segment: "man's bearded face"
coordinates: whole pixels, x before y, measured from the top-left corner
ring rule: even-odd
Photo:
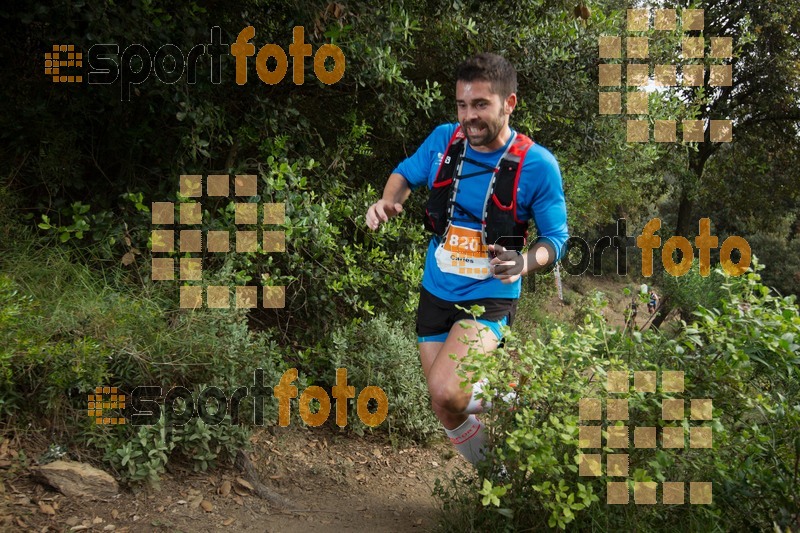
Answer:
[[[499,139],[500,135],[507,126],[510,113],[513,109],[508,100],[512,98],[515,105],[515,94],[504,101],[499,95],[493,92],[490,82],[477,80],[471,82],[457,81],[456,96],[458,111],[458,118],[464,132],[471,146],[481,151],[491,151],[502,147],[507,139]]]

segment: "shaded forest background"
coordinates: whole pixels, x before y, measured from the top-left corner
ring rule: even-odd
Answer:
[[[115,262],[126,253],[125,230],[138,249],[146,249],[147,226],[131,195],[141,194],[141,204],[174,198],[179,174],[260,174],[266,197],[289,204],[289,253],[269,264],[273,282],[290,286],[287,311],[295,315],[303,307],[335,318],[340,302],[359,313],[396,300],[377,277],[387,263],[368,258],[377,249],[394,250],[398,264],[410,263],[420,243],[419,231],[397,228],[395,246],[373,241],[358,221],[366,204],[381,190],[386,174],[418,145],[436,123],[453,120],[453,67],[462,58],[484,49],[506,55],[519,69],[521,102],[512,123],[555,153],[562,165],[572,234],[593,237],[625,216],[633,233],[652,215],[663,218],[665,234],[696,235],[698,218],[711,218],[716,236],[743,235],[766,265],[765,280],[786,295],[800,290],[798,256],[798,92],[796,22],[775,4],[751,13],[739,2],[711,2],[697,6],[705,8],[706,36],[735,36],[732,88],[689,88],[650,93],[650,118],[733,118],[736,143],[626,144],[623,122],[597,113],[597,36],[624,34],[624,2],[598,4],[587,21],[574,16],[572,6],[562,2],[501,3],[490,6],[458,1],[451,4],[405,2],[380,6],[332,3],[245,2],[233,10],[219,3],[186,5],[177,10],[158,3],[25,3],[3,9],[5,74],[2,113],[4,118],[2,162],[9,201],[40,223],[43,214],[61,241],[100,244],[100,261]],[[297,86],[288,79],[270,87],[256,78],[251,57],[249,83],[240,87],[233,82],[233,56],[222,57],[222,83],[211,84],[208,57],[200,61],[197,84],[163,84],[154,77],[135,87],[131,101],[121,101],[120,80],[110,85],[55,84],[42,74],[42,52],[53,43],[76,43],[84,50],[97,43],[142,44],[153,53],[166,43],[174,44],[186,53],[196,44],[209,42],[211,26],[221,26],[224,43],[231,43],[247,24],[256,27],[255,45],[275,43],[288,48],[294,26],[303,25],[314,50],[327,41],[341,47],[348,61],[342,81],[328,87],[314,79],[311,59],[306,61],[306,84]],[[681,32],[654,32],[650,62],[675,62]],[[338,283],[341,248],[364,253],[351,275]],[[309,323],[301,312],[295,325]]]

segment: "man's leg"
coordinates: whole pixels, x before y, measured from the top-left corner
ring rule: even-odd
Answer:
[[[500,342],[489,328],[473,320],[464,320],[460,322],[470,327],[464,329],[458,322],[453,326],[444,343],[426,342],[419,344],[422,366],[427,379],[432,401],[432,409],[442,423],[451,441],[462,454],[474,464],[483,458],[483,447],[485,440],[483,424],[472,414],[465,412],[473,396],[472,387],[461,388],[462,379],[456,372],[461,360],[466,356],[470,347],[487,351],[494,350]],[[449,354],[456,354],[456,358],[452,359]],[[463,342],[465,335],[468,340],[467,344]]]

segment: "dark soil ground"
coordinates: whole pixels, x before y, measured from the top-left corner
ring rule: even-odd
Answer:
[[[445,476],[456,468],[466,469],[470,467],[443,442],[428,448],[420,447],[393,449],[380,438],[337,433],[331,429],[274,428],[254,433],[250,456],[262,482],[290,505],[284,507],[258,496],[237,478],[242,479],[242,472],[231,466],[206,474],[179,469],[163,476],[160,489],[149,488],[135,492],[124,489],[116,499],[99,502],[67,497],[34,481],[24,468],[19,468],[19,452],[12,441],[0,475],[0,529],[12,531],[124,531],[130,532],[173,531],[256,531],[262,532],[339,531],[427,531],[436,524],[438,510],[431,492],[436,478]],[[26,455],[35,456],[35,451],[29,449]]]

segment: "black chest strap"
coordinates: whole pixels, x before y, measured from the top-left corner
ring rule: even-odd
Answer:
[[[426,228],[438,235],[444,235],[452,219],[455,206],[456,185],[459,180],[485,173],[485,171],[462,175],[460,171],[465,160],[491,170],[494,174],[488,188],[481,220],[483,244],[498,243],[508,248],[521,250],[527,239],[527,221],[522,221],[517,218],[516,207],[516,196],[523,160],[533,141],[521,134],[515,134],[506,152],[501,158],[496,168],[465,158],[467,140],[459,125],[450,140],[437,172],[426,207],[424,221]]]

